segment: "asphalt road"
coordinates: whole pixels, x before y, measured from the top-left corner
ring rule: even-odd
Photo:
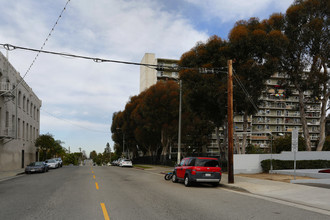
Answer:
[[[41,174],[23,175],[17,178],[0,182],[0,219],[101,219],[124,220],[137,219],[246,219],[329,219],[329,216],[245,195],[224,189],[220,186],[215,188],[206,184],[187,188],[181,183],[174,183],[164,180],[163,176],[156,172],[131,168],[109,167],[95,167],[85,166],[83,167],[65,167]]]

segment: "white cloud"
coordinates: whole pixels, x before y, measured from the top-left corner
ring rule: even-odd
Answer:
[[[161,57],[177,59],[185,52],[192,48],[198,41],[204,41],[209,37],[204,31],[198,30],[193,26],[194,21],[184,17],[181,10],[167,10],[166,1],[146,0],[142,1],[132,0],[81,0],[70,1],[63,15],[47,43],[45,49],[53,51],[109,59],[140,62],[145,52],[155,53],[157,57]],[[139,67],[112,63],[96,63],[90,60],[75,59],[52,55],[40,54],[25,80],[43,102],[42,109],[60,118],[68,119],[78,125],[96,130],[109,130],[113,112],[123,110],[130,96],[137,95],[139,90]],[[67,1],[63,0],[59,1],[48,0],[38,1],[29,0],[19,1],[10,1],[0,0],[3,6],[0,15],[0,43],[6,43],[39,49],[53,26],[58,16]],[[263,0],[239,1],[186,0],[202,9],[201,17],[195,15],[193,19],[219,18],[222,22],[248,17],[267,8],[271,4],[279,8],[285,8],[289,1]],[[110,134],[105,134],[101,137],[64,121],[49,116],[41,110],[41,133],[51,132],[58,139],[62,139],[66,144],[98,147],[102,150],[105,143],[109,142]],[[19,50],[9,52],[9,60],[15,68],[24,75],[36,54],[31,52]]]
[[[140,62],[145,52],[151,52],[160,57],[179,58],[181,54],[193,47],[197,41],[206,40],[208,36],[203,32],[194,29],[191,22],[175,14],[163,10],[159,6],[160,2],[149,0],[144,1],[104,0],[93,1],[85,0],[71,1],[46,45],[45,50],[60,52],[110,59]],[[41,114],[41,133],[51,132],[58,140],[61,136],[65,143],[82,144],[73,133],[86,133],[85,137],[89,137],[85,144],[90,146],[96,143],[103,146],[101,142],[109,142],[110,132],[103,138],[95,139],[88,129],[84,130],[67,122],[48,116],[45,110],[58,117],[68,119],[83,127],[109,131],[112,113],[123,109],[130,96],[137,95],[139,88],[139,67],[110,63],[96,63],[90,60],[74,59],[51,55],[40,54],[25,80],[43,102]],[[43,0],[42,3],[30,0],[24,1],[5,1],[6,9],[0,15],[0,43],[6,43],[39,49],[64,6],[66,1]],[[16,69],[24,75],[36,54],[31,52],[16,50],[9,52],[10,61]]]

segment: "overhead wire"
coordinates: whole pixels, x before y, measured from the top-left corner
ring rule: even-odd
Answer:
[[[141,63],[126,61],[116,60],[110,59],[106,59],[95,57],[71,54],[67,53],[50,51],[46,50],[43,50],[43,46],[41,49],[36,49],[24,47],[8,44],[0,44],[0,46],[3,46],[6,50],[11,51],[17,49],[31,51],[39,53],[37,54],[43,53],[55,55],[58,55],[66,57],[78,58],[82,59],[91,60],[97,63],[109,62],[129,65],[144,66],[151,69],[160,70],[164,69],[165,67],[162,66],[158,64],[151,64]],[[228,73],[224,71],[221,71],[227,69],[227,67],[206,68],[192,67],[183,67],[179,66],[177,67],[166,67],[166,69],[166,70],[171,69],[174,71],[178,71],[186,69],[193,69],[205,74],[212,73],[216,74],[219,73]],[[105,132],[92,130],[72,123],[71,122],[64,119],[59,118],[44,110],[44,112],[45,112],[52,116],[56,118],[70,123],[81,128],[89,130],[96,132],[107,133]],[[26,74],[23,76],[26,76],[27,72]]]
[[[139,63],[135,62],[118,60],[99,58],[100,57],[95,57],[80,55],[72,54],[61,52],[57,52],[39,49],[35,49],[26,47],[19,46],[8,44],[0,44],[1,47],[2,45],[5,49],[10,51],[18,49],[22,50],[31,51],[39,53],[43,53],[55,55],[58,55],[66,57],[78,58],[82,59],[91,60],[97,63],[109,62],[110,63],[116,63],[129,65],[144,66],[158,70],[165,68],[158,64],[153,64]],[[220,70],[223,70],[227,68],[225,67],[208,68],[190,67],[183,67],[180,66],[176,67],[166,67],[166,69],[171,69],[175,71],[178,71],[186,69],[193,69],[207,73],[213,73],[224,72]]]
[[[248,99],[257,112],[259,111],[257,106],[254,102],[250,95],[246,89],[244,85],[241,81],[237,75],[235,70],[233,68],[233,75],[235,79],[241,88]]]
[[[51,36],[53,31],[55,30],[55,28],[57,25],[64,12],[65,11],[68,4],[71,0],[67,0],[67,1],[65,5],[57,19],[55,23],[51,29],[48,35],[42,45],[40,49],[40,50],[44,50],[43,49]],[[36,56],[34,58],[32,62],[27,70],[21,79],[17,84],[14,89],[9,91],[3,92],[0,96],[6,94],[10,92],[13,92],[24,80],[24,79],[30,71],[35,63],[37,59],[39,56],[40,52],[38,52]],[[11,51],[10,45],[3,45],[3,46],[7,51]]]

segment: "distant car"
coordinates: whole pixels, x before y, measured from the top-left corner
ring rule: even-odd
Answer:
[[[183,159],[182,159],[181,163],[175,168],[172,179],[173,182],[178,182],[178,180],[183,180],[185,186],[190,186],[193,182],[202,183],[210,183],[214,186],[218,186],[221,179],[222,173],[221,175],[221,170],[218,159],[214,158],[204,157],[188,157]]]
[[[120,166],[123,167],[132,167],[133,165],[132,166],[132,161],[128,159],[123,159],[121,162]]]
[[[33,162],[29,164],[25,169],[25,173],[27,174],[37,172],[46,172],[47,170],[47,166],[42,162]]]
[[[54,159],[48,159],[50,160],[46,160],[45,162],[48,166],[49,164],[49,168],[55,169],[59,167],[59,163]]]

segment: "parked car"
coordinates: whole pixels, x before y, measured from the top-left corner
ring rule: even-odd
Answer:
[[[121,161],[121,165],[119,166],[124,167],[132,167],[133,165],[132,166],[132,161],[128,159],[124,159]]]
[[[124,159],[125,158],[123,158],[119,158],[117,163],[119,167],[120,166],[121,168],[122,162]]]
[[[59,164],[59,168],[60,166],[61,168],[63,163],[61,158],[52,158]]]
[[[25,171],[26,174],[37,172],[46,172],[47,170],[47,166],[42,162],[34,162],[30,163],[30,164],[26,166]]]
[[[55,169],[59,167],[59,163],[54,159],[48,159],[50,160],[46,160],[45,162],[48,166],[49,164],[49,168]]]
[[[48,164],[44,161],[41,162],[46,166],[46,172],[48,172],[50,168]]]
[[[184,186],[189,186],[193,183],[210,183],[214,186],[218,186],[221,179],[222,173],[221,175],[221,170],[218,159],[214,158],[204,157],[188,157],[183,159],[177,167],[175,167],[174,173],[172,179],[173,182],[178,182],[178,180],[184,181]]]

